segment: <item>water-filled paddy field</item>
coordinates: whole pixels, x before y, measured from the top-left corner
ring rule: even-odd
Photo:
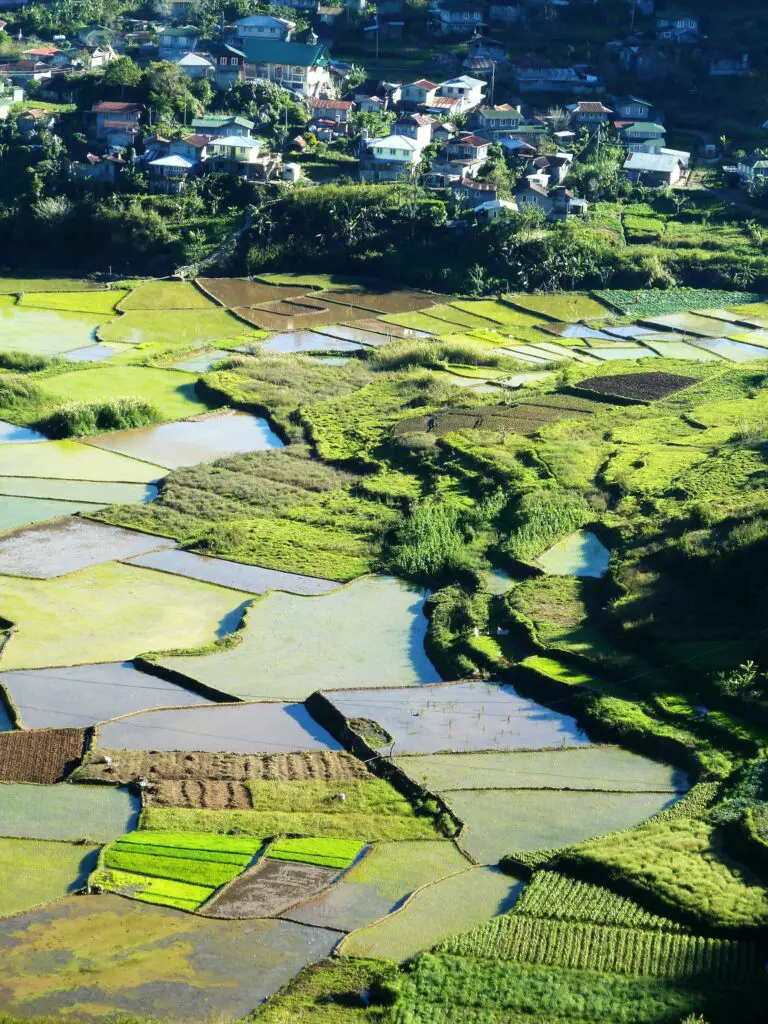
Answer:
[[[160,657],[157,664],[212,685],[241,698],[304,698],[319,688],[357,687],[363,679],[368,686],[391,685],[402,687],[424,682],[435,682],[439,677],[424,651],[427,622],[424,612],[425,593],[389,577],[368,577],[321,596],[306,597],[274,592],[254,604],[248,611],[245,628],[237,635],[241,642],[205,656]]]
[[[129,661],[115,663],[76,665],[67,668],[4,672],[0,664],[0,681],[5,685],[18,712],[23,727],[31,729],[90,726],[102,721],[149,708],[210,703],[207,698],[163,679],[137,670]]]

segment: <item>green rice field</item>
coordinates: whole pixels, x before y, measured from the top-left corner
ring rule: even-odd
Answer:
[[[6,836],[20,839],[61,840],[75,840],[86,839],[92,842],[106,842],[134,828],[138,817],[139,800],[123,787],[58,784],[54,786],[2,783],[0,787],[0,805],[2,809],[2,828]]]
[[[122,315],[101,326],[99,330],[99,339],[106,343],[114,342],[135,345],[152,344],[165,347],[169,352],[190,350],[210,344],[218,344],[235,339],[239,345],[264,336],[223,309],[214,306],[205,296],[199,295],[207,308],[187,308],[167,310],[160,315],[151,308],[145,309],[130,308]]]
[[[18,913],[63,897],[84,886],[97,858],[97,848],[58,841],[0,838],[0,918]]]
[[[466,869],[424,887],[409,899],[403,908],[370,926],[351,933],[341,944],[339,951],[342,955],[404,960],[444,939],[455,932],[468,930],[478,923],[510,909],[523,884],[495,869],[479,867]]]
[[[165,475],[165,469],[74,441],[58,441],[42,442],[26,445],[0,445],[0,478],[29,478],[115,483],[147,484]]]
[[[88,291],[52,292],[24,292],[19,303],[22,308],[36,308],[76,312],[97,315],[110,316],[114,314],[116,306],[128,296],[129,292],[122,290],[92,290]]]
[[[123,660],[136,656],[143,648],[171,642],[180,646],[213,641],[219,629],[234,628],[243,594],[219,587],[123,564],[109,562],[70,575],[48,580],[37,580],[14,577],[2,577],[2,614],[19,627],[3,653],[3,668],[7,670]]]
[[[102,367],[58,375],[44,382],[43,389],[52,399],[62,402],[80,402],[92,400],[95,394],[102,400],[136,396],[148,402],[158,409],[162,420],[182,419],[207,411],[209,407],[197,397],[195,390],[195,377],[182,371],[126,366],[117,368]]]

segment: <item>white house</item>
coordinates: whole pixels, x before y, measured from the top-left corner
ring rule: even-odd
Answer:
[[[183,189],[190,173],[193,169],[194,165],[183,157],[176,155],[170,155],[149,162],[150,189],[154,192],[177,193]]]
[[[183,74],[193,79],[210,78],[215,74],[215,69],[213,63],[201,54],[189,53],[175,62]]]
[[[425,79],[421,79],[416,81],[402,86],[401,96],[401,100],[404,104],[420,106],[427,103],[436,97],[439,88],[438,84]]]
[[[249,80],[266,79],[309,98],[324,95],[332,95],[334,87],[330,72],[327,47],[322,43],[310,44],[260,39],[245,39],[241,45],[248,62],[246,73]]]
[[[429,18],[429,25],[432,31],[442,35],[457,34],[469,35],[484,25],[484,6],[474,0],[436,0],[430,5]]]
[[[295,22],[285,19],[266,14],[256,14],[237,19],[234,23],[231,34],[231,38],[241,42],[248,39],[259,39],[289,41],[292,33],[295,28]]]
[[[522,114],[520,108],[507,104],[502,104],[495,107],[478,110],[475,116],[475,123],[479,129],[493,137],[515,131],[519,126],[522,120]]]
[[[630,152],[627,156],[622,169],[623,173],[634,183],[641,182],[651,186],[674,185],[682,177],[683,164],[680,158],[673,154],[638,152]]]
[[[244,136],[233,135],[222,138],[213,139],[209,144],[209,152],[211,158],[231,164],[243,165],[256,164],[259,158],[261,146],[260,140]]]
[[[487,82],[465,75],[442,82],[439,86],[438,96],[450,98],[459,100],[458,112],[463,113],[480,105],[484,97],[484,92]]]
[[[377,182],[410,179],[421,161],[422,148],[416,140],[402,135],[391,135],[386,137],[370,140],[365,154],[361,156],[360,169],[361,181]]]

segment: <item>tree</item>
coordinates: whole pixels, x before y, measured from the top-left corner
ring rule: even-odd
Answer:
[[[185,122],[190,117],[199,116],[203,111],[203,105],[191,91],[187,79],[177,65],[164,61],[149,64],[142,78],[142,87],[147,104],[156,116],[174,119]]]
[[[133,89],[139,86],[142,76],[141,70],[130,57],[122,56],[107,64],[102,80],[103,85],[109,88],[119,88],[121,97],[124,98],[126,89]]]
[[[369,138],[383,137],[390,134],[392,125],[397,115],[393,112],[365,112],[361,111],[353,114],[350,120],[350,128],[354,136],[361,136],[363,129],[367,130]]]

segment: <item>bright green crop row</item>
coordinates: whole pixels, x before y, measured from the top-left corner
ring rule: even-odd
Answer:
[[[181,859],[170,857],[125,853],[113,848],[108,848],[104,855],[104,863],[106,867],[143,875],[213,887],[218,887],[237,875],[241,869],[239,865],[221,864],[205,861]]]
[[[259,850],[259,843],[246,836],[231,836],[213,832],[163,831],[140,831],[122,835],[118,841],[121,845],[158,846],[190,851],[218,852],[253,856]]]
[[[761,968],[756,946],[728,939],[708,938],[678,933],[549,920],[512,914],[495,918],[470,932],[447,940],[437,949],[445,953],[544,965],[569,969],[586,969],[617,974],[670,978],[705,976],[711,981],[744,981],[754,977]]]
[[[619,895],[604,887],[575,879],[555,871],[544,870],[536,872],[525,887],[515,906],[515,915],[546,918],[561,921],[576,921],[607,925],[619,925],[632,928],[659,929],[671,931],[686,931],[683,925],[650,912],[632,900]]]
[[[91,884],[96,885],[108,891],[131,897],[144,902],[175,907],[180,909],[195,910],[213,893],[214,887],[158,878],[112,869],[100,869],[91,877]]]
[[[358,855],[363,846],[358,840],[314,838],[283,838],[271,845],[268,851],[268,856],[273,859],[296,861],[343,869],[349,866]]]

